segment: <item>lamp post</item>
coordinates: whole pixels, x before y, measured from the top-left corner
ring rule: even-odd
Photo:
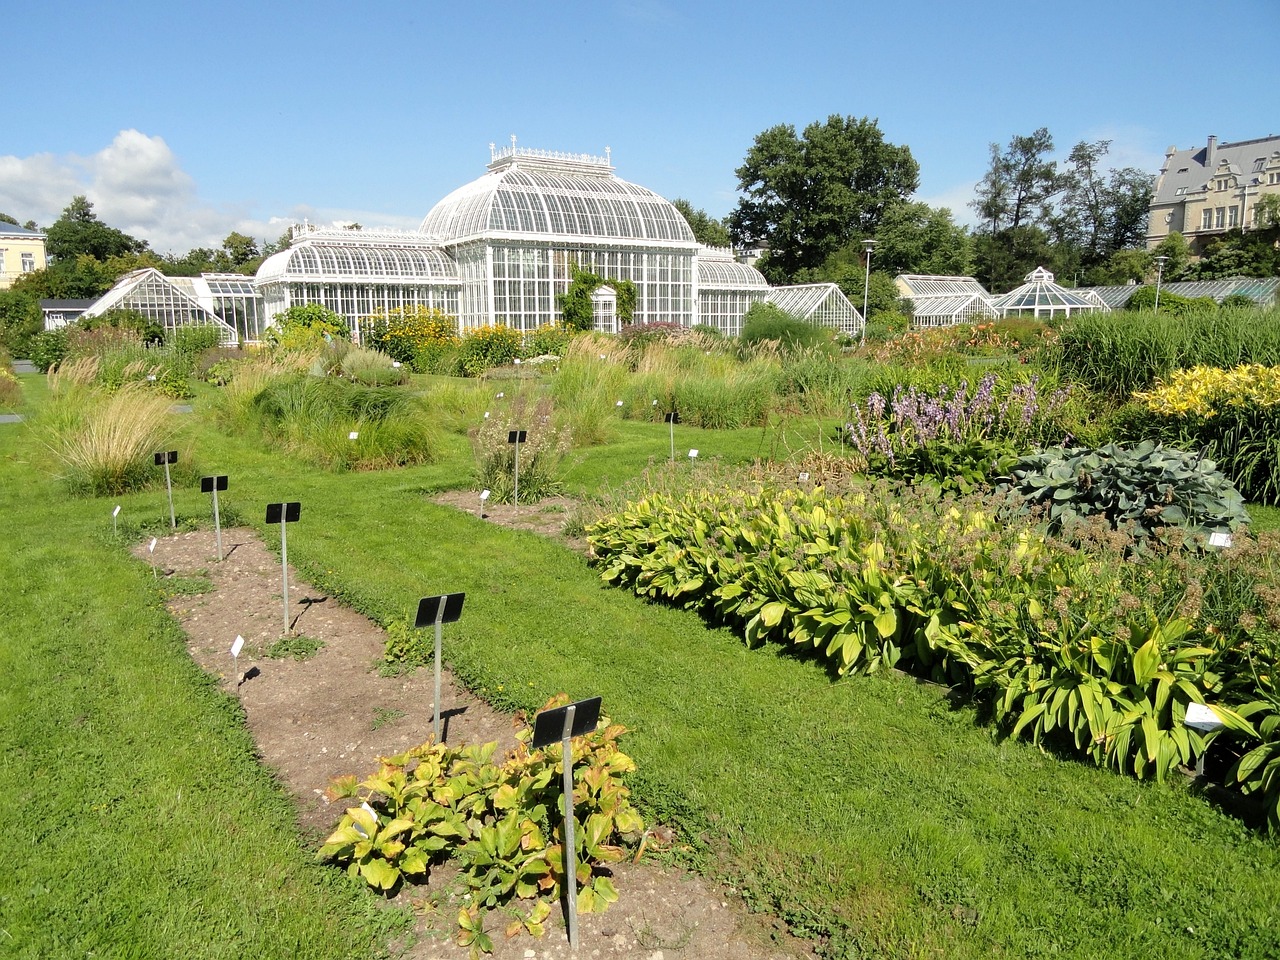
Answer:
[[[1158,270],[1156,291],[1155,298],[1155,312],[1158,313],[1163,269],[1164,264],[1169,258],[1166,256],[1155,256]]]
[[[859,346],[865,345],[865,338],[868,306],[869,288],[869,274],[873,248],[877,241],[870,239],[862,240],[865,252],[864,302],[862,317],[863,322],[861,328]]]

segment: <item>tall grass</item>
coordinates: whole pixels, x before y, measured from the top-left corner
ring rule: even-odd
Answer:
[[[175,430],[170,401],[139,384],[126,384],[112,394],[82,385],[58,390],[38,421],[40,435],[62,470],[64,479],[74,492],[98,495],[116,494],[145,486],[153,476],[153,453],[164,448]]]
[[[252,407],[264,436],[305,461],[333,470],[372,469],[430,462],[439,443],[439,432],[415,397],[395,388],[370,388],[335,378],[294,374],[272,380],[252,399]]]
[[[1055,349],[1050,352],[1062,366],[1063,373],[1097,391],[1122,400],[1134,391],[1149,388],[1155,380],[1176,370],[1202,365],[1228,369],[1244,363],[1280,365],[1280,308],[1202,308],[1177,316],[1144,312],[1082,314],[1063,326]]]

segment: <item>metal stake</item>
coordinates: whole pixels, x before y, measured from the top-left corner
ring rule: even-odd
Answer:
[[[442,621],[445,605],[442,601],[439,608],[434,626],[434,697],[433,730],[434,742],[438,744],[441,740],[441,693]]]
[[[166,483],[171,520],[171,529],[176,530],[176,520],[173,501],[171,479],[168,457],[166,456],[164,464],[164,468],[166,477]]]
[[[224,558],[220,526],[220,519],[218,495],[216,482],[215,481],[212,497],[218,556],[218,561],[222,562]]]
[[[571,740],[576,705],[570,704],[567,709],[562,732],[562,751],[565,829],[564,833],[565,867],[567,879],[567,893],[570,947],[576,950],[578,942],[575,823],[573,797],[573,762]]]
[[[514,491],[513,495],[515,507],[518,509],[519,477],[519,451],[520,447],[519,434],[517,433],[515,442],[514,463]]]
[[[675,463],[674,452],[674,416],[672,418],[668,420],[670,433],[670,447],[671,451],[670,456],[670,462]]]
[[[285,510],[281,509],[281,516],[282,575],[282,593],[284,617],[284,635],[290,635],[290,624],[288,608],[287,541],[287,525],[284,518]]]

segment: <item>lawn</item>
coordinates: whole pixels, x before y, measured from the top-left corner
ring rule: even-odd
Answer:
[[[1165,786],[1142,783],[994,735],[968,708],[953,706],[943,689],[895,675],[836,680],[819,664],[772,646],[754,650],[696,617],[604,587],[580,555],[536,535],[506,530],[430,502],[431,491],[466,485],[470,462],[457,452],[429,466],[376,473],[324,474],[205,424],[201,397],[186,429],[201,470],[231,475],[224,507],[261,527],[262,504],[279,499],[302,500],[303,520],[289,531],[289,557],[312,581],[384,623],[405,616],[422,594],[467,591],[466,617],[447,635],[446,658],[473,688],[499,706],[532,708],[559,690],[576,697],[601,695],[610,714],[633,730],[623,744],[638,762],[634,794],[649,817],[677,824],[690,860],[806,935],[824,937],[831,957],[1273,957],[1280,954],[1280,847],[1218,810],[1181,781]],[[15,803],[2,845],[11,867],[0,922],[24,956],[99,953],[196,956],[372,956],[398,921],[332,871],[314,866],[298,838],[284,796],[257,765],[236,708],[188,660],[176,628],[162,610],[148,570],[110,541],[110,508],[120,501],[131,532],[168,519],[162,489],[117,500],[67,500],[40,469],[26,428],[3,428],[0,516],[12,534],[0,568],[20,588],[0,597],[7,682],[0,702],[6,740],[0,784]],[[621,422],[614,443],[577,452],[566,482],[577,492],[620,481],[671,452],[665,425]],[[711,433],[677,426],[677,452],[742,460],[787,448],[763,429]],[[205,518],[208,498],[186,488],[175,492],[179,516]]]

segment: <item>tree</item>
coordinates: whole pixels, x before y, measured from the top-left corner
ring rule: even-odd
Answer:
[[[82,194],[72,199],[59,218],[46,232],[46,249],[55,262],[59,260],[71,260],[80,255],[88,255],[102,262],[110,257],[147,251],[148,244],[100,222],[93,210],[93,204]]]
[[[1121,249],[1144,247],[1149,207],[1154,181],[1153,176],[1135,168],[1112,169],[1104,175],[1100,163],[1109,150],[1110,141],[1100,140],[1093,143],[1078,142],[1068,158],[1069,167],[1062,176],[1063,196],[1054,225],[1059,242],[1072,244],[1078,249],[1081,262],[1086,267],[1096,266]]]
[[[228,258],[232,270],[238,270],[252,262],[261,260],[262,254],[256,241],[252,238],[234,231],[223,240],[222,249]]]
[[[905,273],[944,275],[969,275],[973,270],[972,240],[965,228],[955,223],[949,209],[932,207],[921,202],[905,202],[892,205],[885,213],[875,235],[876,244],[872,259],[873,266],[890,275]]]
[[[697,241],[702,244],[714,247],[725,247],[730,245],[731,239],[728,230],[722,221],[711,217],[703,209],[695,209],[687,199],[677,198],[672,203],[689,224]]]
[[[771,251],[761,267],[771,282],[787,281],[803,268],[815,269],[844,245],[874,234],[887,208],[902,201],[918,188],[919,168],[908,148],[886,142],[875,120],[831,115],[826,122],[809,124],[798,138],[792,125],[778,125],[759,134],[736,173],[742,198],[728,219],[729,232],[739,244],[765,242]]]
[[[15,218],[5,213],[0,212],[0,222],[4,222],[13,225],[20,226],[19,221]]]
[[[1055,161],[1046,159],[1053,149],[1053,139],[1047,128],[1041,127],[1029,136],[1014,135],[1003,152],[995,143],[990,144],[991,163],[987,173],[979,184],[971,205],[982,218],[989,232],[994,234],[1005,228],[1017,230],[1020,226],[1043,226],[1049,217],[1052,198],[1062,190],[1062,184]]]

